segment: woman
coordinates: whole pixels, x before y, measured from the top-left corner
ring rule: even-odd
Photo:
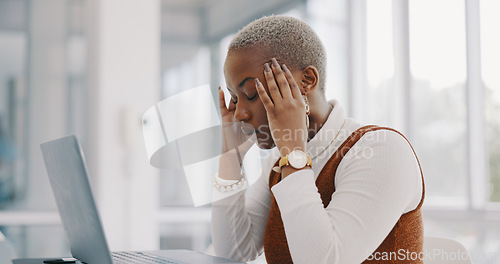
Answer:
[[[282,16],[270,16],[254,21],[238,32],[230,44],[223,71],[231,98],[228,108],[224,102],[224,93],[219,89],[221,115],[224,122],[238,121],[252,126],[255,130],[258,147],[265,149],[277,149],[265,161],[260,179],[244,192],[239,192],[241,175],[238,166],[231,166],[231,154],[221,158],[219,172],[215,179],[217,190],[233,192],[231,196],[213,204],[212,225],[213,242],[216,255],[248,261],[254,259],[264,251],[268,263],[358,263],[371,261],[389,263],[421,263],[423,238],[422,218],[420,210],[424,195],[423,178],[418,161],[410,144],[399,132],[391,129],[362,125],[345,116],[345,112],[337,101],[327,101],[324,94],[326,57],[323,45],[312,29],[298,19]]]

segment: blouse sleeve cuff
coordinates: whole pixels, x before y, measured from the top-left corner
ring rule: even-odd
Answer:
[[[215,177],[216,183],[220,185],[226,186],[231,185],[237,183],[238,183],[239,180],[229,180],[223,179],[218,176],[218,174],[216,174]]]
[[[293,173],[289,175],[271,188],[272,193],[273,193],[276,200],[280,209],[281,214],[284,215],[288,214],[292,212],[299,207],[301,207],[304,202],[308,202],[310,198],[316,196],[314,195],[319,195],[315,183],[313,170],[309,169],[305,169]]]

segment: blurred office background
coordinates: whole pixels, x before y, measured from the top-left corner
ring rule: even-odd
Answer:
[[[141,114],[160,99],[208,82],[214,90],[224,83],[222,68],[228,43],[236,31],[255,19],[267,14],[286,14],[303,19],[315,29],[325,44],[328,56],[327,98],[338,98],[350,116],[364,122],[392,126],[405,133],[413,143],[424,169],[426,184],[425,235],[450,237],[466,245],[476,263],[500,263],[500,98],[500,34],[500,0],[147,0],[0,0],[0,229],[14,246],[19,257],[57,256],[69,253],[39,149],[40,143],[69,134],[76,134],[81,141],[87,160],[90,176],[111,250],[184,248],[202,251],[210,244],[210,206],[194,208],[183,172],[178,170],[158,170],[149,165],[142,139]],[[194,104],[190,116],[198,113]]]

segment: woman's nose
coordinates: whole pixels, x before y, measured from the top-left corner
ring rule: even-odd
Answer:
[[[237,104],[236,107],[234,115],[235,122],[236,121],[240,122],[241,121],[245,122],[249,120],[251,117],[251,115],[249,111],[245,108]]]

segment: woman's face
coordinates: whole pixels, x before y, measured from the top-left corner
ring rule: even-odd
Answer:
[[[235,121],[242,121],[251,125],[255,130],[259,147],[265,149],[269,149],[275,146],[269,129],[266,111],[258,95],[255,85],[255,79],[258,78],[263,84],[267,92],[268,90],[263,71],[265,62],[270,62],[271,58],[266,57],[258,48],[250,47],[252,48],[244,48],[230,51],[227,56],[224,66],[224,73],[227,87],[231,96],[231,101],[228,110],[233,111]]]

